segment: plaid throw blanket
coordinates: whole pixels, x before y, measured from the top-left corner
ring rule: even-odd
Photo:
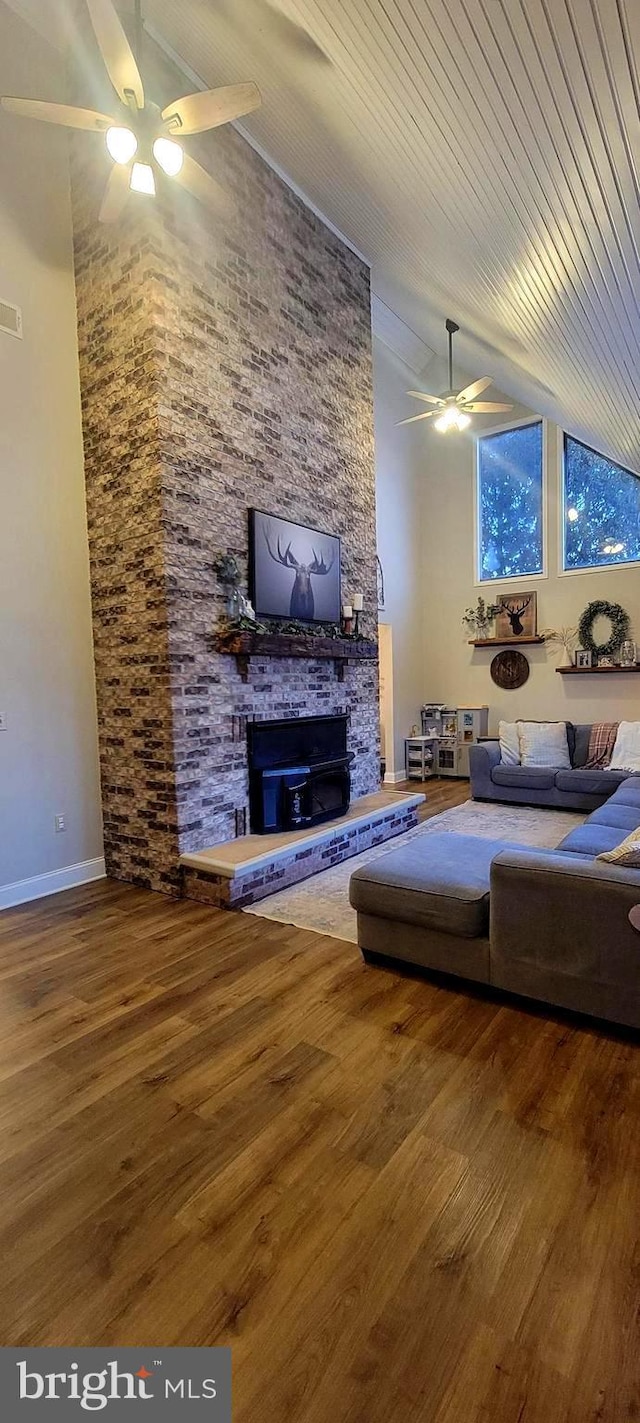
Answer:
[[[591,728],[587,759],[585,765],[585,769],[607,768],[611,760],[618,730],[618,723],[595,723]]]

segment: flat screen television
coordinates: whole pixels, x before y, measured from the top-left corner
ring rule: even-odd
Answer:
[[[340,539],[336,536],[253,508],[249,512],[250,551],[249,564],[250,595],[257,616],[308,622],[341,623]]]

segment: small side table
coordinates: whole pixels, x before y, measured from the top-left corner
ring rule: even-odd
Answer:
[[[640,904],[633,906],[629,913],[628,918],[632,927],[636,932],[640,933]]]
[[[438,737],[417,736],[405,739],[405,767],[406,779],[424,781],[436,775],[438,767]]]

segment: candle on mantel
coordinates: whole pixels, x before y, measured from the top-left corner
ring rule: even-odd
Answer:
[[[358,593],[353,595],[353,610],[358,613],[363,611],[364,597],[363,593]]]

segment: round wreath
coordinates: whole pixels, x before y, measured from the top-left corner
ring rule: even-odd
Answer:
[[[610,603],[604,600],[597,600],[590,603],[581,616],[578,627],[580,646],[590,651],[596,657],[612,656],[628,637],[630,624],[629,616],[619,604]],[[596,644],[593,635],[593,623],[598,616],[603,616],[609,619],[612,625],[611,636],[606,643]]]

